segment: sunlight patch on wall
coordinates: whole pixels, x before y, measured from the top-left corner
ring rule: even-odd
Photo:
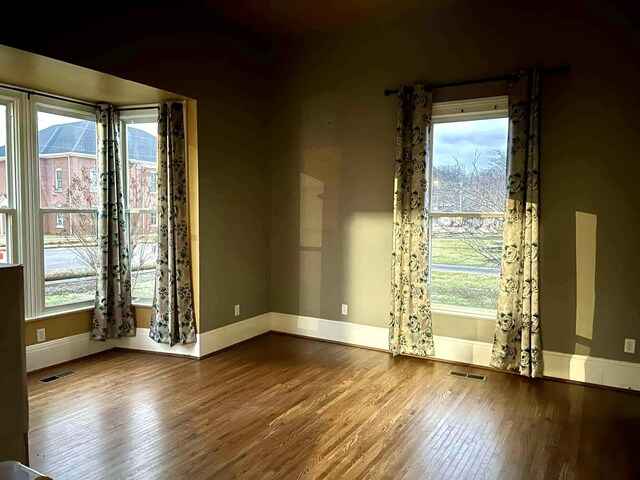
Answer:
[[[320,316],[322,287],[322,252],[323,220],[323,201],[321,197],[324,191],[324,182],[300,172],[300,286],[299,311],[311,316]]]
[[[593,326],[595,314],[595,284],[597,215],[581,212],[576,212],[576,337],[575,354],[590,355],[591,345],[593,338]]]

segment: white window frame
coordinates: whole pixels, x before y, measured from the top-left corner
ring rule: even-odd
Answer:
[[[67,303],[53,306],[47,306],[45,293],[44,240],[42,227],[45,214],[77,214],[81,213],[98,215],[98,208],[42,207],[40,195],[40,171],[37,117],[38,112],[43,112],[73,117],[82,120],[96,121],[95,110],[91,107],[86,107],[59,100],[32,95],[30,103],[30,113],[28,121],[28,130],[31,134],[31,154],[26,162],[28,169],[26,180],[30,185],[33,194],[29,197],[30,205],[26,217],[32,226],[30,230],[31,240],[26,246],[29,251],[27,255],[33,259],[32,264],[28,267],[34,277],[29,288],[32,299],[31,314],[27,316],[33,318],[93,307],[94,300]]]
[[[21,110],[26,94],[17,94],[12,91],[0,88],[0,104],[6,107],[6,143],[5,148],[7,203],[7,207],[0,207],[0,214],[5,214],[6,224],[6,256],[5,263],[10,264],[20,264],[23,257],[23,233],[24,223],[21,218],[22,204],[22,190],[19,158],[21,157],[22,146],[21,139],[18,134],[20,130],[20,119],[22,114]]]
[[[432,111],[432,124],[491,119],[508,117],[508,95],[456,101],[434,103]],[[432,307],[434,312],[449,315],[491,320],[495,321],[497,309],[489,309],[433,303]],[[504,218],[504,211],[498,212],[435,212],[429,211],[429,252],[432,252],[433,218],[450,217],[479,218]],[[429,205],[433,195],[432,182],[433,160],[429,164]],[[432,127],[430,142],[430,158],[433,159],[433,137],[434,131]],[[432,255],[429,255],[429,274],[428,281],[431,286]]]
[[[126,181],[124,185],[124,198],[127,229],[127,238],[129,242],[130,252],[131,257],[133,257],[133,251],[131,247],[130,215],[133,214],[155,213],[157,216],[157,208],[131,208],[129,204],[129,180],[131,177],[129,170],[129,164],[127,140],[127,126],[139,123],[156,123],[158,119],[158,108],[154,106],[147,109],[142,109],[131,111],[123,111],[120,116],[121,120],[121,152],[124,152],[123,157],[123,162]],[[151,304],[153,298],[147,297],[133,297],[133,304],[147,306]],[[157,182],[153,191],[150,183],[149,188],[151,193],[157,193]],[[130,270],[133,274],[133,263]],[[156,168],[158,167],[156,156]]]

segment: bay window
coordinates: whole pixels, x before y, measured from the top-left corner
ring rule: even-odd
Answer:
[[[25,268],[25,311],[27,318],[79,308],[92,308],[96,292],[96,278],[98,266],[97,221],[100,181],[96,159],[97,143],[95,108],[74,101],[56,100],[33,93],[29,95],[0,88],[0,263],[23,263]],[[134,299],[150,300],[153,294],[156,250],[156,199],[155,188],[157,137],[156,109],[122,112],[121,154],[127,180],[125,202],[127,217],[127,233],[131,248],[132,288]]]

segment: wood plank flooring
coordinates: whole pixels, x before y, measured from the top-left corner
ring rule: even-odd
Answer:
[[[465,371],[488,374],[486,383],[447,376],[453,365],[315,341],[271,333],[200,361],[149,354],[115,351],[63,366],[79,373],[48,385],[37,380],[59,370],[55,368],[29,377],[31,418],[30,447],[32,467],[58,480],[87,479],[468,479],[640,478],[640,395],[548,381],[534,381],[498,372],[459,367]]]

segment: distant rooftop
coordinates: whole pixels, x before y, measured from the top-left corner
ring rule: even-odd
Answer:
[[[39,154],[64,154],[71,153],[96,155],[96,126],[94,122],[86,121],[75,122],[51,126],[38,132]],[[129,127],[129,133],[127,145],[128,158],[148,162],[156,162],[157,141],[154,136],[140,129],[133,127]],[[0,157],[5,157],[5,146],[0,146]]]

